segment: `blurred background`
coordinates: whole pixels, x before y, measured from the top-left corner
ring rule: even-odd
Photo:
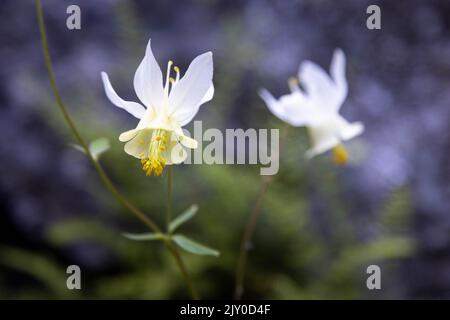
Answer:
[[[195,56],[209,50],[214,52],[216,94],[213,101],[202,107],[195,119],[203,121],[203,128],[282,128],[283,143],[280,170],[266,195],[248,259],[244,298],[265,299],[367,299],[450,298],[450,1],[275,0],[115,1],[68,1],[44,0],[44,6],[50,49],[61,94],[86,140],[107,136],[112,148],[100,160],[119,188],[155,220],[164,223],[165,178],[144,177],[139,161],[125,154],[117,136],[136,125],[136,119],[110,104],[103,91],[99,72],[107,71],[120,97],[136,101],[131,81],[150,37],[156,58],[163,67],[170,58],[184,70]],[[0,113],[0,299],[128,298],[145,299],[188,298],[187,291],[172,258],[159,243],[129,241],[119,233],[147,231],[107,193],[85,156],[70,146],[74,140],[56,107],[45,71],[33,1],[3,0],[0,6]],[[240,238],[261,183],[258,165],[178,166],[174,168],[174,213],[180,213],[195,202],[200,208],[197,216],[183,227],[184,234],[221,251],[220,258],[182,254],[202,298],[231,299]],[[286,78],[296,74],[300,62],[309,58],[328,70],[334,48],[342,48],[346,54],[349,95],[341,110],[349,121],[364,121],[367,131],[347,145],[353,159],[346,167],[336,167],[327,154],[309,161],[303,157],[309,143],[305,128],[288,128],[270,114],[256,92],[264,86],[277,96],[288,92]],[[366,267],[372,263],[382,267],[382,289],[370,291],[366,288]],[[82,290],[66,290],[66,268],[75,263],[82,269]],[[372,3],[382,7],[382,30],[366,29],[366,9]],[[81,30],[70,31],[66,27],[66,7],[73,3],[81,7]]]

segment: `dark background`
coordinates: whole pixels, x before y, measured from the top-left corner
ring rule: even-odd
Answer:
[[[270,114],[256,92],[264,86],[278,96],[287,92],[286,78],[295,74],[301,61],[309,59],[328,69],[334,47],[342,48],[346,54],[349,95],[341,111],[348,120],[365,122],[366,132],[347,146],[354,159],[347,167],[336,167],[325,154],[308,162],[303,155],[309,144],[304,128],[289,128],[279,172],[264,202],[262,217],[257,227],[247,269],[245,298],[303,299],[314,298],[401,298],[450,298],[450,124],[450,1],[325,1],[223,1],[48,1],[43,1],[51,52],[61,93],[85,138],[109,137],[112,147],[101,161],[122,190],[157,221],[163,221],[165,178],[145,178],[138,163],[126,154],[116,136],[135,125],[133,118],[110,104],[103,92],[99,71],[107,71],[119,96],[135,101],[131,80],[150,36],[155,54],[162,67],[170,58],[185,70],[193,57],[208,50],[214,51],[216,95],[213,101],[201,109],[197,117],[207,128],[286,128]],[[42,298],[187,298],[187,292],[172,259],[160,244],[130,242],[119,235],[122,231],[146,231],[107,194],[85,157],[68,145],[74,141],[56,108],[45,71],[33,1],[3,0],[0,6],[0,210],[0,299]],[[183,255],[198,289],[205,298],[231,298],[240,235],[262,180],[257,166],[196,166],[175,167],[175,209],[177,214],[195,202],[201,207],[197,216],[183,228],[185,233],[222,251],[219,258]],[[67,291],[65,268],[72,263],[82,267],[82,291]],[[367,265],[375,263],[382,267],[382,290],[370,291],[365,287]],[[71,31],[66,28],[66,7],[72,3],[81,6],[82,30]],[[366,9],[372,3],[382,7],[382,30],[366,29]]]

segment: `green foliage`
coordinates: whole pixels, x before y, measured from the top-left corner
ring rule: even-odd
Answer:
[[[169,232],[172,233],[181,225],[189,220],[194,217],[198,210],[198,206],[197,205],[193,205],[190,207],[176,218],[169,224]]]
[[[37,280],[45,289],[40,291],[38,295],[42,298],[54,296],[61,298],[76,298],[79,294],[75,291],[68,290],[66,284],[67,275],[65,273],[65,267],[61,266],[53,259],[40,254],[30,252],[13,247],[2,246],[0,249],[0,265],[24,273],[32,279]],[[19,291],[18,295],[25,294],[24,298],[27,297],[26,293],[20,293]],[[36,298],[37,296],[30,295],[29,298]],[[43,292],[47,292],[47,294],[43,294]]]
[[[188,252],[199,255],[206,255],[219,256],[219,251],[212,249],[192,240],[183,235],[179,234],[175,234],[172,238],[175,243],[181,248],[187,251]]]
[[[164,238],[164,236],[162,234],[158,233],[142,233],[138,234],[132,233],[121,233],[123,234],[121,235],[130,240],[139,241],[144,241],[163,240]]]
[[[105,138],[98,138],[90,143],[89,145],[89,149],[94,159],[98,160],[101,154],[109,150],[110,146],[109,140]]]
[[[99,138],[92,141],[89,145],[89,150],[91,154],[95,160],[98,160],[101,154],[109,150],[110,146],[109,140],[105,138]],[[77,144],[72,144],[72,148],[73,147],[77,150],[83,153],[85,153],[85,149],[81,146]]]

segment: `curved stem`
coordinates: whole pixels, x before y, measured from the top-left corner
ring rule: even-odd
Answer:
[[[172,219],[172,187],[173,175],[173,171],[171,166],[170,165],[167,169],[167,196],[166,215],[166,221],[167,233],[169,233],[169,226]]]
[[[173,244],[174,243],[169,240],[165,242],[166,246],[170,252],[171,252],[174,257],[179,268],[180,269],[183,276],[187,285],[192,298],[195,300],[199,300],[199,296],[192,283],[192,281],[188,273],[181,256],[178,250]]]
[[[117,200],[120,203],[153,231],[156,232],[161,232],[160,228],[146,215],[132,204],[119,192],[110,179],[98,161],[95,160],[87,144],[82,137],[71,118],[63,101],[56,83],[55,76],[53,70],[50,54],[49,53],[42,8],[40,0],[36,0],[36,6],[37,14],[42,45],[45,63],[51,87],[58,106],[66,122],[73,133],[77,141],[84,150],[89,160],[94,167],[106,187]]]
[[[244,285],[245,271],[248,253],[251,245],[251,241],[258,218],[260,217],[262,204],[268,189],[273,180],[273,176],[265,176],[262,180],[260,189],[256,197],[256,200],[244,230],[240,246],[237,265],[236,269],[234,293],[233,297],[237,300],[241,299],[244,289]],[[289,125],[285,123],[283,133],[281,139],[283,142],[286,138],[289,127]],[[279,154],[281,154],[282,145],[280,141],[279,150]]]
[[[58,89],[53,70],[51,58],[49,52],[42,6],[40,0],[36,0],[36,10],[38,21],[45,63],[51,87],[57,103],[58,107],[63,115],[64,119],[74,135],[77,141],[81,146],[107,189],[124,208],[128,210],[153,231],[157,233],[162,233],[160,227],[149,217],[143,213],[140,209],[136,207],[124,196],[123,196],[115,186],[98,161],[96,161],[89,149],[87,144],[82,137],[71,118],[63,101]],[[166,240],[165,242],[166,246],[174,257],[181,272],[186,281],[189,290],[194,300],[199,298],[193,287],[192,283],[179,253],[176,247],[171,242]],[[171,182],[170,187],[171,190]]]
[[[187,284],[192,297],[195,300],[200,299],[192,283],[192,281],[188,273],[181,256],[177,248],[173,243],[169,236],[165,242],[166,246],[172,253],[178,265]],[[167,234],[169,234],[169,226],[172,219],[172,200],[173,190],[172,192],[173,184],[173,170],[170,165],[167,169],[167,195],[166,212]]]
[[[252,236],[258,219],[261,213],[261,208],[263,200],[267,192],[268,188],[271,183],[273,179],[268,177],[263,180],[260,190],[257,195],[256,201],[248,221],[245,228],[241,242],[236,272],[235,288],[234,295],[234,299],[241,299],[243,292],[243,284],[244,280],[246,263],[247,259],[248,251],[250,249],[251,241]]]

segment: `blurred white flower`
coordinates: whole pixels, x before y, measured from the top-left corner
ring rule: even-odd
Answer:
[[[192,61],[185,75],[180,80],[180,71],[178,67],[172,67],[174,62],[168,61],[166,78],[164,84],[161,70],[151,50],[151,41],[149,40],[144,57],[137,69],[134,78],[134,89],[142,104],[121,99],[113,89],[106,72],[101,73],[106,95],[113,104],[124,109],[140,120],[136,128],[122,133],[119,137],[120,141],[127,142],[124,148],[125,152],[141,160],[143,168],[147,175],[161,175],[165,165],[182,163],[188,155],[182,146],[193,149],[197,147],[197,141],[183,134],[182,127],[192,120],[202,104],[212,99],[214,92],[214,87],[212,82],[213,72],[212,52],[208,52],[200,55]],[[175,72],[175,78],[170,77],[172,68]]]
[[[339,164],[345,164],[348,159],[348,155],[342,142],[353,138],[365,131],[362,122],[349,123],[338,112],[347,95],[348,89],[345,73],[345,56],[341,49],[336,49],[334,53],[330,68],[331,77],[318,65],[310,61],[303,62],[299,68],[298,79],[292,77],[289,81],[289,85],[292,92],[281,97],[277,100],[265,89],[260,90],[260,95],[274,115],[293,126],[306,126],[310,136],[312,147],[305,153],[309,158],[332,149],[335,162]],[[303,88],[299,88],[299,81]]]

